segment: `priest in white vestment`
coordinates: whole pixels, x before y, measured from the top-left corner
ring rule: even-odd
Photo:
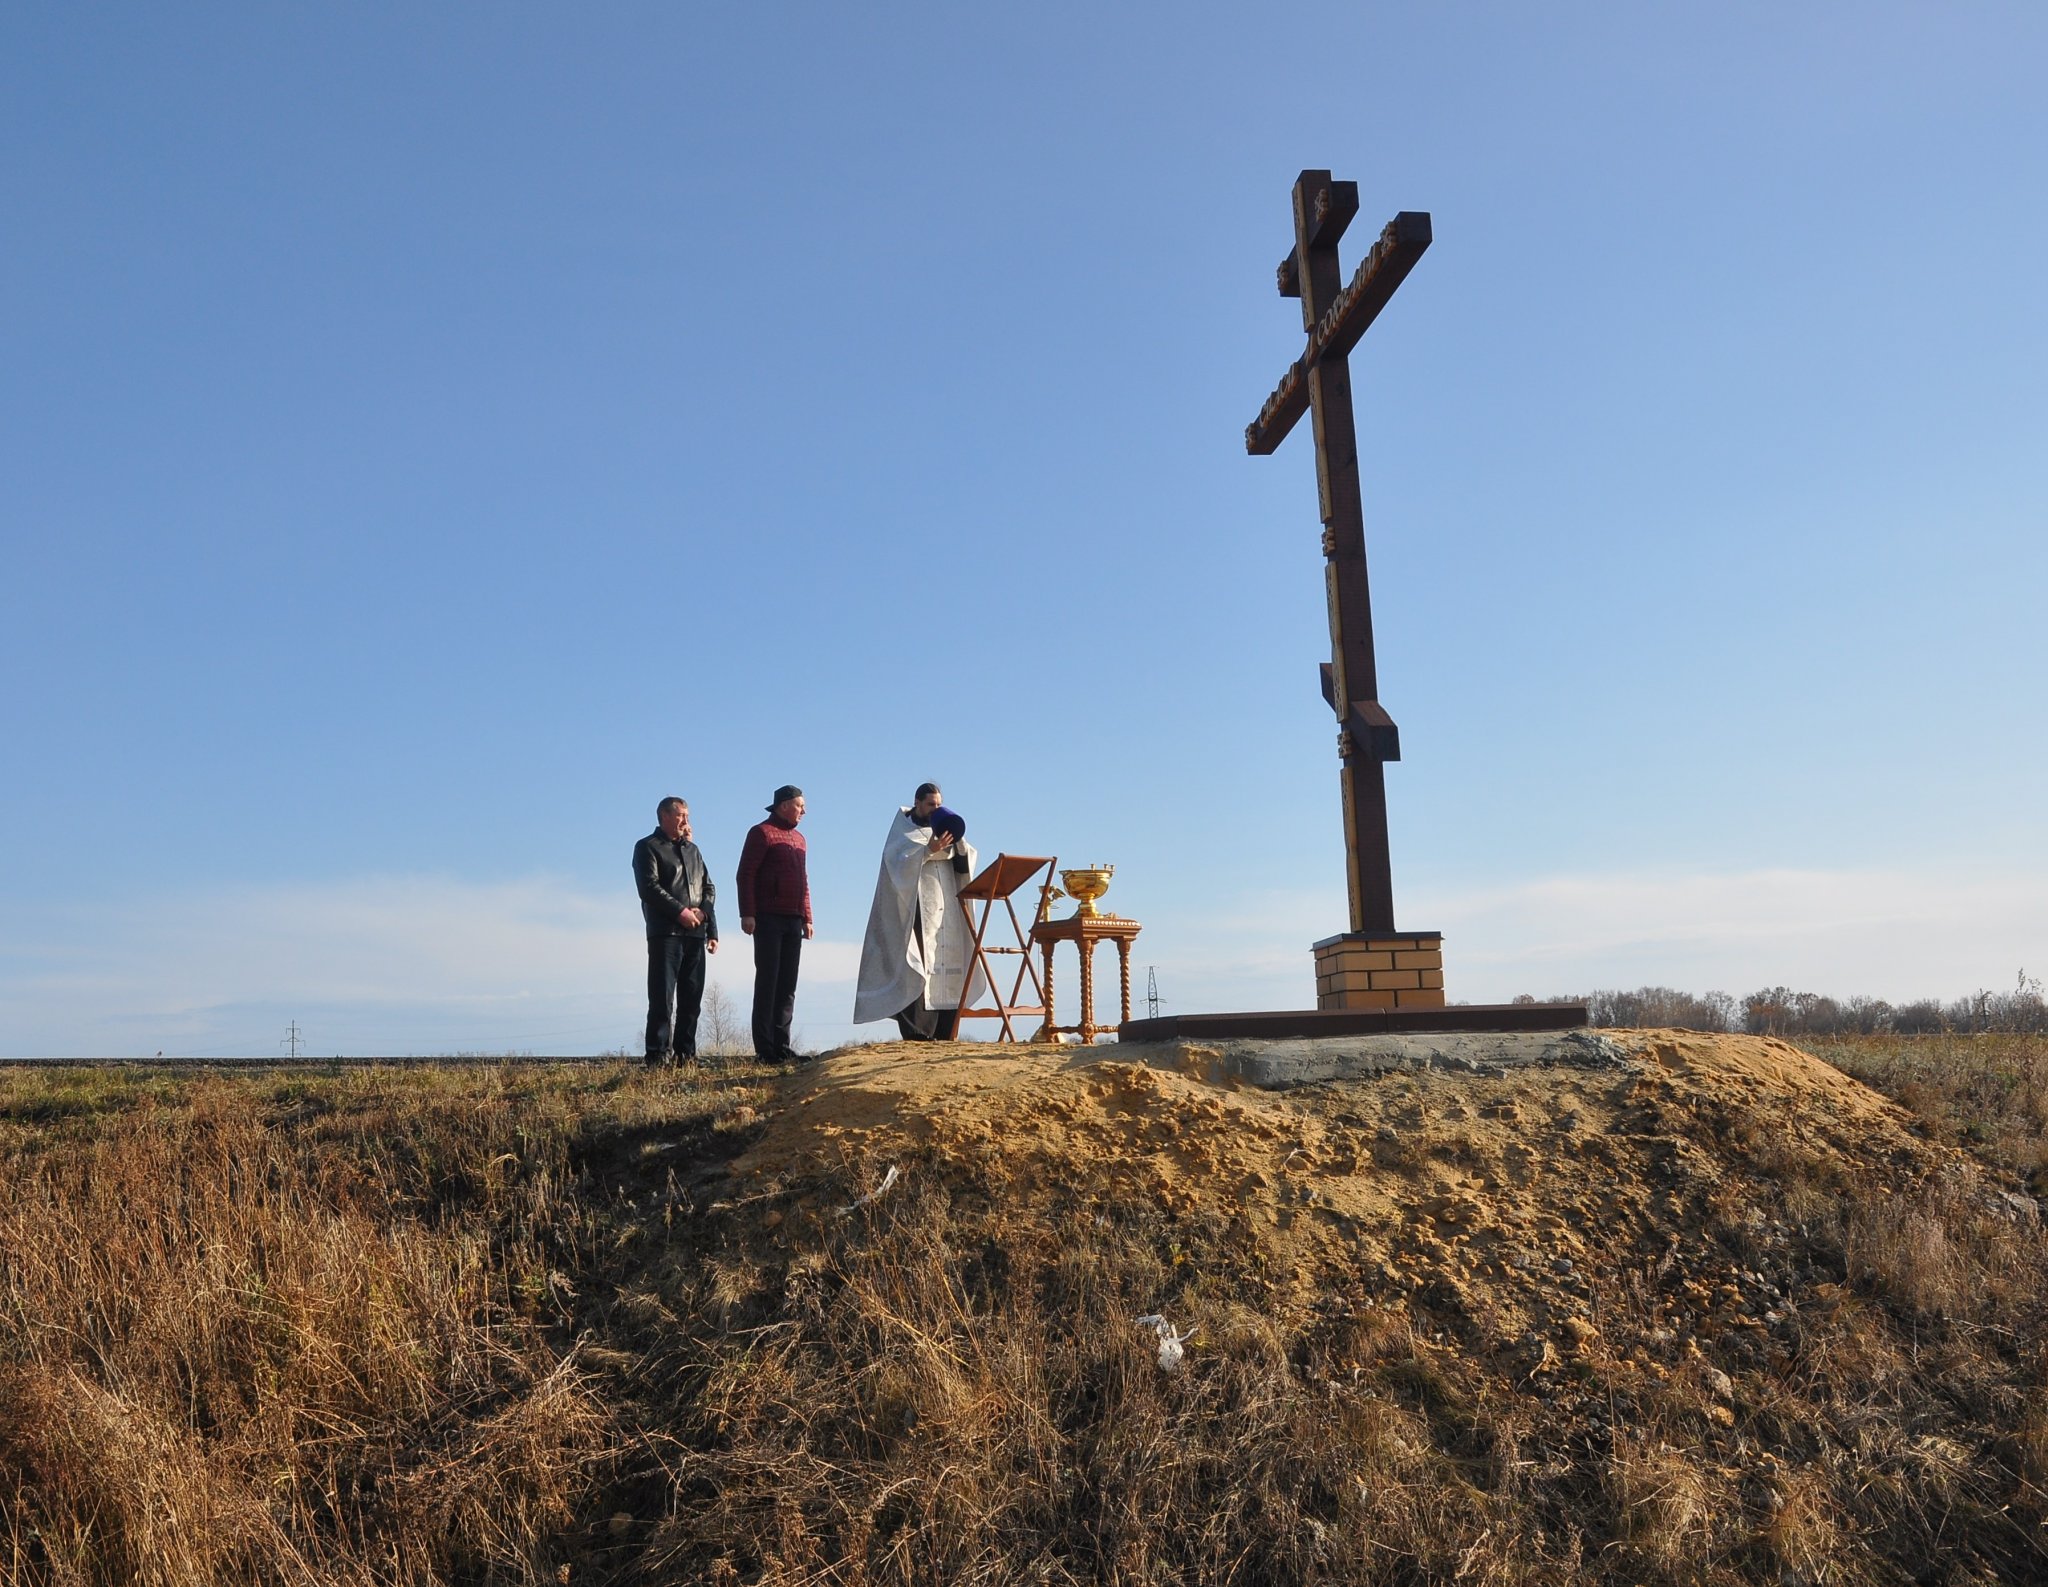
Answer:
[[[984,982],[977,972],[970,987],[971,928],[957,889],[975,873],[976,854],[964,837],[964,821],[942,806],[939,787],[927,782],[918,789],[912,806],[898,808],[886,839],[861,957],[854,1013],[856,1024],[894,1018],[905,1040],[953,1039],[957,1033],[959,1009]]]

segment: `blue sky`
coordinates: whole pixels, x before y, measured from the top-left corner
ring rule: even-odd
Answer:
[[[195,6],[25,4],[0,10],[0,670],[0,1054],[270,1053],[295,1019],[317,1051],[599,1051],[634,1042],[642,971],[626,857],[663,793],[683,793],[718,877],[776,783],[805,786],[819,928],[798,1011],[812,1045],[886,1033],[850,1025],[853,967],[887,817],[923,777],[940,779],[980,847],[1106,861],[1170,1009],[1306,1006],[1312,941],[1345,925],[1333,731],[1314,680],[1327,640],[1308,427],[1268,460],[1243,455],[1241,432],[1302,342],[1297,306],[1273,293],[1295,173],[1326,165],[1362,192],[1348,261],[1396,209],[1430,210],[1437,240],[1354,358],[1382,691],[1408,758],[1388,770],[1399,922],[1445,933],[1450,996],[1480,1001],[1642,984],[1946,997],[2048,968],[2041,599],[2048,582],[2047,14],[2036,5],[1111,7]],[[747,946],[731,928],[715,977],[744,1002]]]

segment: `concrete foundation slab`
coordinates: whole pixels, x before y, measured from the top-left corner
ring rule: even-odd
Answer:
[[[1553,1065],[1600,1069],[1632,1067],[1636,1060],[1614,1039],[1580,1029],[1562,1032],[1390,1034],[1285,1039],[1227,1038],[1211,1041],[1188,1040],[1176,1044],[1182,1060],[1193,1059],[1219,1082],[1226,1078],[1267,1089],[1283,1090],[1322,1082],[1369,1079],[1392,1072],[1435,1070],[1488,1076],[1523,1067]]]

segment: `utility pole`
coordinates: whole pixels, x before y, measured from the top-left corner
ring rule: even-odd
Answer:
[[[297,1058],[300,1044],[302,1039],[295,1020],[289,1025],[288,1036],[279,1044],[287,1046],[289,1055],[293,1060]]]
[[[1162,1000],[1158,991],[1156,979],[1156,967],[1147,966],[1147,1018],[1158,1019]]]

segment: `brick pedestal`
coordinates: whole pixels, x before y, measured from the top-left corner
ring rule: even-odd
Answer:
[[[1434,932],[1402,932],[1379,934],[1342,934],[1314,943],[1318,1010],[1441,1008],[1445,1006],[1441,934]]]

